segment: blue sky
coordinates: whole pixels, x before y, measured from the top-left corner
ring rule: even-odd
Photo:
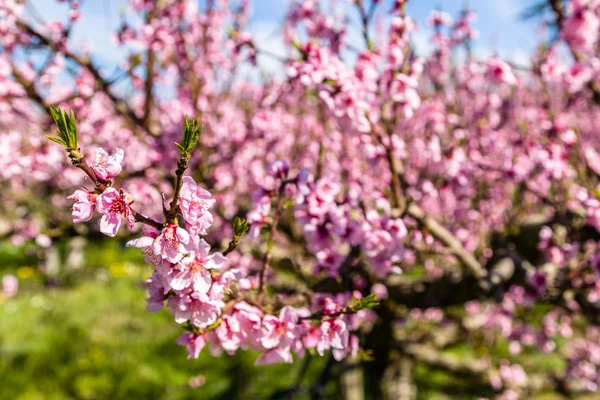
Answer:
[[[517,63],[526,63],[528,55],[540,38],[539,21],[523,21],[519,19],[520,12],[536,0],[471,0],[471,8],[478,13],[478,20],[475,24],[481,35],[474,45],[475,54],[483,56],[495,51]],[[75,42],[90,44],[98,60],[108,68],[116,66],[124,53],[115,47],[110,38],[111,30],[118,25],[120,9],[126,0],[88,0],[83,2],[82,8],[84,19],[78,23],[73,34]],[[250,29],[254,34],[258,43],[275,52],[281,51],[282,45],[277,33],[286,9],[287,0],[254,0]],[[456,17],[464,5],[464,0],[409,0],[407,11],[409,15],[418,22],[421,29],[414,35],[413,42],[424,52],[430,48],[429,40],[430,32],[424,22],[432,9],[441,9]],[[53,0],[30,0],[39,15],[48,21],[58,19],[63,20],[66,13],[66,6],[57,5]],[[359,35],[357,31],[349,33],[349,41],[359,41]],[[388,10],[391,0],[384,0],[379,7]],[[352,9],[346,0],[337,0],[338,5]],[[267,69],[276,67],[264,59],[262,66]]]

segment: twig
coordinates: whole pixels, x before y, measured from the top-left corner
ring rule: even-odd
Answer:
[[[324,317],[328,317],[333,318],[343,315],[350,314],[357,312],[353,310],[352,307],[344,307],[340,311],[333,313],[329,314],[321,313],[323,312],[315,313],[314,313],[308,316],[299,318],[300,321],[305,320],[320,320]]]
[[[152,45],[149,44],[147,54],[146,77],[144,87],[145,92],[144,109],[144,113],[142,122],[145,128],[149,130],[151,113],[153,104],[153,94],[154,72],[155,54],[152,49]],[[154,2],[152,8],[148,13],[146,19],[146,24],[150,24],[154,18],[156,11],[156,2]]]
[[[371,50],[371,41],[369,35],[369,24],[374,8],[372,4],[368,13],[365,9],[363,2],[363,0],[357,0],[355,3],[358,9],[360,15],[362,27],[362,33],[366,48]]]
[[[264,292],[265,287],[264,282],[266,273],[268,269],[272,255],[272,250],[274,236],[282,211],[284,196],[284,191],[287,181],[283,179],[277,192],[277,202],[275,211],[268,235],[267,244],[267,248],[264,256],[263,265],[259,275],[259,284],[258,293],[261,294]]]
[[[117,97],[110,89],[110,82],[105,80],[97,67],[90,61],[88,57],[78,55],[73,53],[66,49],[57,50],[55,44],[48,38],[29,25],[26,21],[18,19],[16,23],[18,27],[37,39],[43,44],[47,46],[53,51],[63,53],[65,57],[69,58],[90,72],[103,91],[113,103],[117,113],[144,129],[153,136],[157,136],[161,133],[157,129],[150,127],[146,128],[143,119],[136,115],[134,111],[127,105],[125,101]]]
[[[178,160],[174,186],[174,194],[172,202],[170,204],[170,208],[166,216],[168,223],[172,223],[174,220],[178,212],[178,201],[182,185],[182,178],[185,171],[189,165],[189,158],[182,157]]]
[[[94,183],[98,191],[101,193],[105,191],[107,187],[104,183],[99,180],[91,167],[87,163],[82,156],[76,158],[72,157],[72,164],[76,167],[82,170]],[[130,209],[136,221],[150,226],[160,231],[163,227],[163,224],[150,218],[143,215],[131,208]]]
[[[16,82],[22,86],[26,93],[29,98],[34,101],[43,108],[45,113],[50,117],[50,120],[52,120],[52,116],[47,105],[44,100],[35,88],[34,84],[26,79],[19,71],[15,65],[11,63],[12,74]]]

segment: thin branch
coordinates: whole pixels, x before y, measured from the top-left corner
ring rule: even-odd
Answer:
[[[126,102],[115,95],[110,88],[110,83],[104,79],[98,68],[92,63],[88,57],[78,55],[66,49],[62,49],[59,51],[51,40],[39,32],[23,20],[17,20],[16,24],[21,29],[37,39],[42,43],[54,51],[63,53],[65,57],[70,59],[89,71],[99,85],[101,90],[106,94],[113,103],[116,111],[121,115],[133,123],[144,129],[153,136],[159,136],[160,132],[155,128],[150,127],[146,128],[143,119],[136,115]]]
[[[144,85],[145,94],[144,105],[143,125],[148,131],[150,124],[150,120],[153,103],[154,64],[155,62],[155,54],[152,49],[152,45],[148,46],[147,54],[146,77]],[[156,11],[156,2],[154,2],[152,9],[147,13],[146,24],[150,24],[154,18]]]
[[[189,159],[182,157],[178,160],[174,186],[174,192],[173,199],[170,204],[170,208],[167,213],[166,217],[168,223],[172,223],[176,217],[178,210],[178,201],[182,185],[182,180],[184,172],[188,168],[189,164]]]
[[[42,107],[47,115],[51,118],[49,119],[52,120],[52,116],[48,106],[44,100],[35,88],[34,84],[26,79],[19,71],[15,65],[11,63],[12,74],[16,82],[22,86],[26,93],[28,97]]]
[[[285,185],[287,184],[287,181],[283,180],[280,185],[279,189],[277,192],[277,202],[275,211],[268,235],[267,244],[267,248],[264,256],[263,265],[259,275],[259,282],[258,293],[261,294],[264,292],[265,286],[264,282],[266,273],[269,267],[272,255],[272,251],[274,235],[281,216],[283,206]]]
[[[72,164],[76,167],[82,170],[94,183],[97,189],[100,193],[104,192],[108,188],[105,184],[98,179],[94,171],[87,163],[82,156],[81,158],[72,159]],[[130,209],[136,221],[150,226],[160,231],[163,227],[163,224],[150,218],[143,215],[131,208]]]
[[[362,35],[365,42],[366,49],[371,49],[371,41],[369,35],[369,26],[370,18],[372,15],[373,6],[372,4],[368,13],[365,8],[362,0],[357,0],[355,3],[358,9],[360,15],[362,27]]]

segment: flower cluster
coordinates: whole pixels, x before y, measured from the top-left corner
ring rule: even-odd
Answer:
[[[175,184],[180,184],[179,197],[171,203],[182,219],[167,220],[158,230],[157,223],[149,223],[141,237],[128,241],[127,245],[141,249],[147,262],[153,265],[153,274],[147,281],[149,293],[147,309],[152,312],[160,311],[166,304],[177,323],[182,324],[188,331],[177,342],[187,347],[190,358],[196,358],[208,342],[213,352],[225,351],[231,354],[239,349],[263,350],[262,354],[257,360],[257,365],[293,361],[292,351],[302,358],[306,349],[313,349],[321,355],[332,349],[335,359],[340,360],[350,354],[357,355],[358,338],[350,335],[350,329],[357,329],[366,315],[351,302],[354,295],[334,299],[321,296],[321,301],[309,307],[294,308],[288,305],[281,307],[278,316],[264,311],[265,304],[251,305],[245,300],[248,291],[236,285],[247,271],[229,267],[227,258],[220,252],[211,251],[211,246],[201,237],[213,223],[211,211],[216,201],[208,191],[198,186],[191,176],[182,176]],[[106,236],[115,237],[124,219],[131,230],[135,227],[137,213],[131,207],[133,200],[131,195],[113,187],[113,180],[121,172],[124,153],[119,147],[111,157],[102,149],[97,149],[95,157],[88,168],[82,167],[96,183],[95,191],[80,189],[68,198],[76,201],[73,207],[73,221],[77,223],[89,221],[96,210],[101,214],[100,229]],[[278,184],[280,193],[287,182],[298,186],[298,192],[306,193],[308,201],[316,205],[326,199],[314,199],[307,193],[306,182],[299,178],[288,182],[289,165],[283,161],[275,161],[268,166],[267,173],[271,179],[266,186]],[[335,193],[321,186],[325,198],[332,200]],[[267,204],[266,215],[270,209],[270,200],[260,200],[261,204]],[[236,231],[235,235],[241,236],[245,231]]]
[[[153,272],[148,281],[148,310],[168,309],[187,332],[179,340],[195,358],[204,346],[216,353],[249,349],[261,352],[258,363],[289,362],[307,352],[321,354],[330,351],[335,359],[373,351],[374,359],[388,364],[369,369],[374,387],[380,387],[398,372],[396,362],[408,355],[415,366],[447,370],[450,375],[474,375],[505,399],[533,396],[539,382],[561,391],[597,391],[596,329],[600,310],[600,113],[599,2],[595,0],[548,1],[546,9],[559,31],[550,43],[541,42],[528,59],[511,60],[499,54],[484,56],[476,50],[475,12],[467,9],[455,16],[434,10],[424,26],[409,16],[406,0],[293,1],[284,16],[281,41],[286,51],[261,40],[251,23],[250,1],[168,2],[133,0],[126,4],[114,37],[122,57],[114,74],[106,76],[91,48],[77,46],[69,36],[84,11],[77,1],[69,1],[68,18],[44,23],[30,18],[22,1],[0,0],[0,179],[4,190],[0,213],[0,233],[17,246],[31,243],[42,260],[56,246],[55,239],[73,232],[64,228],[70,203],[73,223],[81,223],[98,217],[100,230],[108,236],[128,235],[129,245],[140,248]],[[531,351],[564,359],[541,371],[526,362]],[[467,365],[446,361],[452,348],[470,349]],[[69,155],[42,138],[51,118],[59,125],[59,136],[51,138]],[[189,114],[201,115],[207,133],[200,137],[201,127],[184,119]],[[78,117],[78,128],[71,117],[46,104],[70,108]],[[15,281],[8,277],[4,298],[15,293]],[[419,48],[422,36],[430,34],[428,50]],[[266,68],[268,83],[257,77]]]

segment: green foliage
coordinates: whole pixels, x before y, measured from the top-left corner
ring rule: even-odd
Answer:
[[[356,312],[357,311],[368,309],[372,309],[378,306],[379,304],[376,294],[371,294],[361,299],[358,299],[354,297],[353,300],[352,311]]]
[[[50,106],[49,108],[53,119],[58,129],[58,137],[52,136],[47,136],[48,139],[63,146],[69,152],[78,150],[78,135],[75,116],[72,110],[69,114],[63,109]]]
[[[244,218],[240,218],[236,216],[234,219],[233,224],[234,235],[233,242],[236,246],[237,245],[243,236],[248,232],[249,228],[248,220]]]
[[[181,143],[174,143],[180,150],[181,154],[181,158],[189,159],[193,150],[197,144],[200,136],[203,130],[203,125],[199,124],[199,121],[195,119],[190,121],[186,115],[184,122],[184,124]]]

